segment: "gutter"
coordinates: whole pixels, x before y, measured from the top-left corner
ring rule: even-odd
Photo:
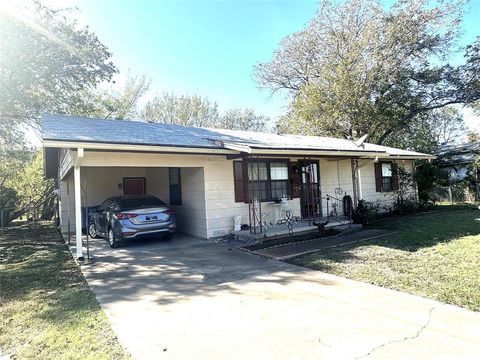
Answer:
[[[43,148],[61,148],[74,149],[83,148],[85,151],[92,150],[100,151],[105,150],[124,151],[141,152],[165,152],[185,154],[198,154],[237,155],[243,154],[260,155],[306,156],[345,156],[363,158],[389,158],[410,160],[423,159],[435,159],[435,156],[424,154],[418,156],[410,155],[391,155],[387,152],[381,151],[350,150],[334,149],[317,150],[309,148],[305,149],[293,148],[257,148],[241,144],[226,142],[217,143],[215,147],[162,146],[139,144],[107,143],[54,140],[43,139]]]

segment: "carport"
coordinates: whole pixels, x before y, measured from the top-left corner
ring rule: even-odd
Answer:
[[[74,232],[76,244],[76,258],[83,258],[82,231],[86,227],[85,212],[100,205],[106,198],[122,195],[147,194],[156,196],[172,207],[176,213],[178,231],[192,235],[206,238],[206,227],[204,177],[204,168],[200,159],[194,156],[186,157],[173,154],[156,154],[121,151],[117,152],[104,152],[78,148],[66,150],[60,149],[60,156],[64,163],[60,167],[59,213],[61,221],[61,231],[68,239]]]

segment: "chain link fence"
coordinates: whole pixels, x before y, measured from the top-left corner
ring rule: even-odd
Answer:
[[[431,199],[435,202],[446,202],[451,204],[468,202],[472,203],[480,199],[480,195],[478,189],[473,188],[467,185],[462,185],[456,184],[449,186],[441,187],[437,187],[433,188],[430,195]]]

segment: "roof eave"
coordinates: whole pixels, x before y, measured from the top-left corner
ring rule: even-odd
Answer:
[[[325,150],[317,149],[293,149],[257,148],[241,146],[234,146],[230,143],[223,147],[203,147],[151,145],[141,144],[115,143],[80,141],[54,140],[47,139],[43,139],[43,148],[82,148],[92,150],[141,151],[148,152],[159,152],[188,153],[192,154],[199,153],[223,154],[227,155],[232,154],[249,153],[252,155],[283,155],[288,156],[292,155],[301,156],[348,156],[362,158],[374,158],[378,157],[382,158],[409,159],[435,159],[436,157],[428,154],[414,155],[392,155],[386,152],[381,151],[377,151],[330,149]]]
[[[125,144],[111,143],[89,142],[74,141],[52,140],[44,139],[42,143],[44,148],[82,148],[92,150],[100,150],[132,151],[155,152],[166,152],[189,153],[193,154],[197,153],[226,154],[237,154],[240,152],[223,148],[211,147],[197,147],[175,146],[146,145],[140,144]]]
[[[391,154],[390,153],[389,158],[392,158],[400,160],[433,160],[437,158],[436,156],[427,154],[411,155],[397,155]]]

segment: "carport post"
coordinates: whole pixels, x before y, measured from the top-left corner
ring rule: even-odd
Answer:
[[[74,169],[74,183],[75,217],[75,223],[76,233],[75,231],[76,239],[76,255],[78,260],[83,260],[82,241],[82,231],[81,208],[81,189],[80,164],[84,154],[83,148],[79,148],[77,152],[77,158],[75,162]]]

